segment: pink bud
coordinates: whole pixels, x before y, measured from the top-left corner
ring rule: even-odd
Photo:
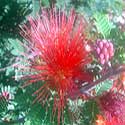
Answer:
[[[96,52],[97,50],[97,54],[100,54],[101,51],[100,48],[97,47]]]
[[[105,60],[103,59],[101,60],[100,61],[102,65],[105,63]]]
[[[103,54],[106,55],[107,55],[107,51],[108,52],[107,48],[104,47],[102,51]]]
[[[109,54],[105,55],[105,58],[106,62],[109,61],[109,55],[107,55]]]
[[[100,41],[99,46],[102,50],[103,46],[103,43],[101,42]]]
[[[109,46],[109,42],[106,42],[105,45],[107,49]]]
[[[113,45],[110,41],[108,49],[110,49],[110,51],[113,51],[114,49]]]
[[[101,52],[100,57],[101,60],[104,59],[104,56]]]
[[[108,42],[106,41],[108,40],[104,39],[102,40],[103,44],[106,44]]]
[[[98,39],[97,39],[96,44],[100,44],[98,43],[102,40]]]
[[[110,51],[109,54],[111,59],[112,56],[114,56],[114,51]]]

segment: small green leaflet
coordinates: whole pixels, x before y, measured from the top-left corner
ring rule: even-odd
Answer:
[[[31,125],[31,121],[29,120],[25,122],[24,125]]]
[[[113,28],[113,24],[110,22],[108,16],[104,14],[100,13],[98,13],[98,12],[94,14],[95,24],[98,31],[98,32],[102,34],[105,39],[108,35],[109,35],[112,28]]]
[[[49,0],[41,0],[41,2],[42,6],[49,7],[50,5]]]
[[[11,53],[16,56],[21,55],[23,52],[24,54],[25,49],[24,48],[21,44],[21,42],[20,42],[16,39],[9,38],[8,40],[10,44],[9,44],[8,48],[11,49],[12,47]]]
[[[11,67],[7,67],[6,73],[6,77],[7,76],[11,75],[9,74],[14,71],[14,68],[10,66]]]
[[[40,1],[38,0],[32,0],[33,8],[33,12],[32,13],[33,17],[35,17],[39,11],[40,9]]]
[[[98,96],[99,95],[103,93],[103,92],[107,91],[112,87],[113,83],[113,81],[108,79],[106,80],[105,81],[101,83],[96,86],[95,90]]]

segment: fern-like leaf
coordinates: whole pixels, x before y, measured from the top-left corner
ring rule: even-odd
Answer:
[[[96,28],[97,28],[98,32],[102,34],[105,39],[108,35],[109,35],[112,28],[113,28],[113,24],[109,21],[108,16],[104,15],[106,14],[99,13],[95,13],[94,16]]]
[[[106,91],[110,90],[113,84],[113,81],[111,80],[105,80],[105,81],[97,85],[95,89],[97,95],[99,95]]]

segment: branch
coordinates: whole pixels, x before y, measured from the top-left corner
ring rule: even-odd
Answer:
[[[81,93],[86,95],[87,97],[91,97],[91,93],[90,93],[97,85],[106,80],[110,78],[118,75],[123,72],[125,72],[125,64],[121,65],[115,66],[114,67],[110,67],[105,75],[104,75],[99,79],[94,82],[90,83],[87,84],[80,89],[80,91]]]

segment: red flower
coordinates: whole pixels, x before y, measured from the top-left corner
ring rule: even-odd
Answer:
[[[97,115],[96,125],[107,125],[106,122],[106,121],[103,117],[102,115]]]
[[[97,115],[96,125],[125,125],[125,121],[121,121],[114,117],[111,119],[109,120],[111,121],[106,120],[102,115]]]
[[[105,95],[101,97],[100,96],[99,103],[100,107],[104,114],[107,120],[110,121],[115,117],[118,121],[119,119],[119,122],[125,121],[125,97],[119,93],[116,93],[110,92]]]
[[[36,71],[38,73],[30,76],[31,80],[26,85],[26,86],[37,81],[43,80],[45,83],[39,90],[34,93],[38,95],[37,96],[36,100],[40,101],[42,100],[47,101],[49,97],[48,91],[49,92],[54,91],[54,106],[53,110],[54,112],[58,111],[58,124],[60,124],[60,120],[61,119],[62,112],[64,109],[67,98],[69,98],[80,91],[78,90],[79,84],[75,81],[83,81],[83,82],[92,80],[92,75],[88,73],[85,69],[86,64],[89,64],[92,60],[90,56],[90,50],[87,49],[89,45],[86,40],[86,38],[84,34],[83,33],[85,29],[85,25],[82,19],[76,17],[74,11],[71,11],[68,17],[66,16],[64,12],[57,11],[53,9],[53,10],[48,11],[44,10],[42,11],[42,15],[37,18],[36,20],[31,18],[29,20],[29,25],[25,25],[22,29],[22,35],[28,42],[27,48],[30,49],[33,58],[30,58],[30,68]]]

